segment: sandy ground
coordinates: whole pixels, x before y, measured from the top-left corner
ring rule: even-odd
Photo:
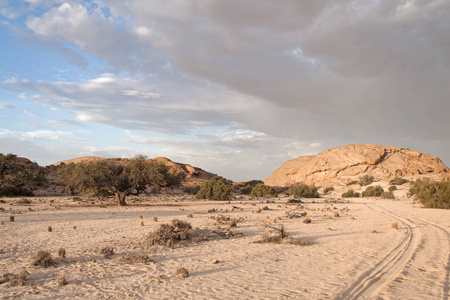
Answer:
[[[170,197],[142,199],[125,207],[109,205],[95,205],[66,198],[31,198],[31,205],[17,205],[18,199],[3,199],[6,203],[0,203],[0,219],[4,224],[0,226],[0,275],[7,273],[18,273],[25,269],[30,273],[25,285],[11,287],[8,283],[0,284],[0,298],[6,299],[231,299],[449,299],[450,245],[450,210],[424,209],[408,200],[391,200],[352,198],[347,202],[331,201],[327,198],[307,199],[299,211],[306,213],[313,218],[310,224],[303,223],[303,218],[287,218],[285,212],[294,210],[299,204],[285,205],[287,199],[255,200],[242,199],[230,202],[196,201],[191,198]],[[225,224],[217,224],[215,218],[219,213],[240,220],[231,230],[234,236],[213,238],[195,243],[191,241],[169,248],[148,245],[145,235],[176,218],[190,222],[194,228],[224,232]],[[291,237],[305,240],[310,244],[306,246],[269,243],[256,243],[270,222],[272,227],[283,225]],[[30,265],[38,250],[48,250],[58,264],[54,267],[43,268]],[[120,261],[125,254],[145,254],[149,255],[154,262],[149,264],[137,263],[127,264]],[[114,247],[114,255],[107,259],[100,253],[103,247]],[[191,275],[185,278],[174,275],[179,267],[185,267]],[[68,284],[60,287],[57,282],[63,272]],[[63,246],[66,250],[66,258],[59,258],[57,250]],[[398,222],[399,229],[390,228],[393,222]],[[10,222],[10,215],[15,215],[15,222]]]

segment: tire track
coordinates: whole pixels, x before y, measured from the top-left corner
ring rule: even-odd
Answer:
[[[442,299],[449,300],[449,285],[450,263],[450,233],[443,227],[433,223],[418,218],[402,212],[390,212],[385,208],[375,203],[365,204],[369,208],[379,213],[390,217],[402,223],[406,228],[407,232],[404,238],[395,248],[379,261],[374,267],[360,275],[353,284],[336,297],[336,299],[348,299],[367,298],[375,296],[384,288],[401,274],[406,265],[411,262],[413,257],[418,251],[418,245],[422,238],[422,228],[424,224],[444,232],[447,239],[447,251],[448,255],[445,269],[446,271],[442,289]]]
[[[417,245],[419,238],[419,232],[410,221],[396,216],[384,210],[376,209],[369,205],[366,205],[371,209],[377,212],[391,217],[401,222],[406,226],[407,232],[403,240],[390,252],[383,258],[371,269],[360,275],[354,283],[335,298],[336,299],[348,299],[367,298],[374,295],[399,274],[410,259]]]

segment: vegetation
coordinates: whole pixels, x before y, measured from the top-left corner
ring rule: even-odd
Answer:
[[[246,182],[239,190],[240,194],[245,195],[247,195],[251,193],[253,188],[257,185],[260,184],[264,184],[264,182],[260,180],[253,180]]]
[[[164,246],[169,248],[173,248],[175,242],[189,239],[189,234],[192,227],[190,223],[176,219],[174,219],[171,224],[161,224],[158,229],[149,233],[147,236],[147,239],[150,245],[159,245]]]
[[[180,189],[185,193],[191,195],[195,195],[199,192],[200,188],[200,186],[199,185],[196,185],[192,186],[184,186]]]
[[[275,190],[271,187],[261,183],[259,184],[258,184],[253,187],[250,195],[253,197],[260,198],[266,198],[277,197],[277,194]]]
[[[395,199],[395,197],[392,191],[386,191],[388,192],[383,192],[381,196],[381,198],[386,199]]]
[[[196,195],[196,199],[200,199],[221,200],[229,200],[231,192],[230,186],[230,182],[221,177],[217,176],[210,180],[203,183],[199,191]]]
[[[317,187],[313,185],[307,185],[303,183],[297,183],[292,186],[288,189],[287,195],[308,198],[320,198]]]
[[[325,188],[323,192],[326,194],[334,190],[334,187],[329,187]]]
[[[427,179],[421,180],[419,179],[414,182],[411,182],[411,186],[409,191],[409,195],[414,197],[422,204],[426,207],[431,208],[437,208],[450,209],[450,181],[442,182],[434,182]]]
[[[361,186],[366,186],[370,184],[374,181],[374,177],[372,176],[366,175],[359,177],[359,182]]]
[[[389,186],[388,190],[391,192],[396,191],[397,190],[397,186],[394,185],[390,185],[392,186]]]
[[[33,260],[32,265],[39,266],[45,268],[47,268],[51,266],[56,266],[56,264],[51,255],[49,252],[40,250],[42,251],[38,251],[36,255]]]
[[[152,161],[149,162],[145,156],[139,155],[127,161],[123,162],[115,160],[105,159],[89,162],[75,164],[63,165],[58,171],[59,178],[63,181],[70,190],[77,188],[86,193],[92,193],[98,196],[102,195],[115,194],[118,205],[126,205],[126,197],[134,192],[138,193],[144,191],[147,186],[152,187],[157,190],[163,187],[171,188],[176,186],[180,186],[185,174],[180,173],[174,174],[169,172],[169,168],[163,163]]]
[[[380,197],[383,195],[384,191],[382,187],[378,185],[377,186],[373,186],[367,187],[365,191],[362,192],[362,197]]]
[[[347,186],[354,185],[354,184],[358,184],[358,181],[352,181],[348,183],[347,182]]]
[[[360,197],[361,194],[359,192],[355,192],[353,189],[349,189],[348,191],[342,194],[343,199],[344,198],[359,197]]]
[[[403,178],[397,177],[389,181],[389,184],[392,185],[402,185],[410,181],[407,181],[409,180]]]
[[[29,170],[17,160],[17,156],[13,154],[8,154],[6,155],[0,154],[0,196],[15,196],[19,195],[24,196],[32,196],[33,194],[32,190],[47,183],[47,181],[44,175],[39,173],[39,171],[33,172]]]

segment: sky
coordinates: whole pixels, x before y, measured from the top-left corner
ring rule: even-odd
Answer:
[[[329,148],[358,143],[369,143],[408,148],[437,156],[450,166],[450,0],[379,1],[283,0],[196,0],[93,0],[89,1],[33,0],[0,0],[0,153],[11,153],[28,158],[44,166],[63,160],[84,156],[127,157],[143,154],[151,158],[163,156],[177,162],[186,163],[237,181],[266,178],[284,162],[299,156],[316,154]]]

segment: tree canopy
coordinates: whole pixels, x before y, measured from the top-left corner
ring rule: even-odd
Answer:
[[[126,197],[134,192],[143,192],[147,186],[159,189],[163,187],[172,187],[179,186],[184,178],[184,174],[180,173],[173,174],[165,164],[153,161],[148,161],[145,156],[139,155],[129,160],[123,161],[108,159],[103,159],[95,161],[64,165],[58,171],[59,178],[63,181],[70,190],[77,188],[84,192],[92,192],[98,195],[105,194],[115,194],[118,205],[126,205]]]

